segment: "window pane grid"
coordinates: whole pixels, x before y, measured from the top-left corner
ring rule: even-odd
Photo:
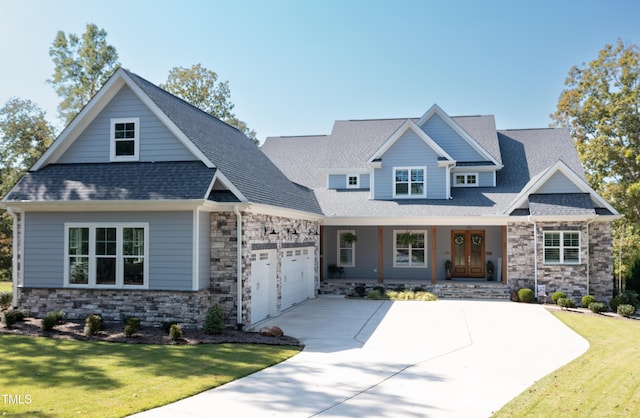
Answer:
[[[394,169],[395,191],[395,196],[424,196],[425,192],[425,169],[421,168],[409,168],[405,169]]]
[[[405,232],[396,232],[395,238],[395,242],[394,265],[397,267],[426,267],[426,261],[425,256],[426,250],[426,236],[424,232],[410,232],[413,237],[413,242],[410,243],[400,238]]]
[[[544,262],[551,264],[578,264],[580,261],[580,236],[579,232],[544,232]]]

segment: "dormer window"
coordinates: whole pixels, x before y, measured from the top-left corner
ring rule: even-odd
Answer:
[[[464,174],[455,174],[455,178],[454,187],[478,187],[478,173],[466,173]]]
[[[110,133],[111,137],[110,150],[111,161],[139,161],[139,118],[115,118],[111,120],[111,128]]]
[[[426,197],[426,167],[398,167],[394,169],[394,183],[393,198],[422,198]]]

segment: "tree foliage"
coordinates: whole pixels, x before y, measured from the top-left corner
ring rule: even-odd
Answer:
[[[613,203],[619,211],[637,223],[640,222],[640,52],[636,45],[624,46],[622,41],[618,41],[616,45],[606,45],[596,58],[589,63],[571,69],[565,83],[567,87],[560,96],[556,112],[551,116],[559,126],[564,126],[569,128],[576,142],[576,146],[585,169],[590,185]]]
[[[0,110],[0,196],[5,196],[19,179],[37,160],[52,142],[55,136],[55,128],[47,121],[45,112],[31,101],[18,98],[11,98]],[[3,210],[0,216],[0,279],[6,279],[10,278],[12,222],[11,217]]]
[[[235,106],[230,100],[230,90],[228,81],[218,81],[217,73],[204,67],[200,64],[194,64],[190,68],[176,67],[170,70],[166,83],[160,84],[160,87],[183,99],[192,105],[227,123],[241,131],[253,141],[257,143],[255,131],[248,128],[245,122],[239,120],[233,112]]]
[[[55,68],[52,78],[47,81],[53,85],[58,96],[62,99],[58,107],[59,115],[68,124],[107,80],[119,65],[117,50],[106,42],[107,32],[93,24],[87,24],[85,33],[81,36],[74,34],[66,35],[63,31],[59,31],[49,52],[53,60]]]

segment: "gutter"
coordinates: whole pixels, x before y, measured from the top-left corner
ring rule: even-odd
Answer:
[[[243,305],[242,290],[242,271],[243,273],[242,264],[242,215],[237,205],[233,205],[233,210],[236,216],[237,242],[237,312],[237,319],[236,324],[237,328],[241,330],[243,326],[242,319],[242,309]]]

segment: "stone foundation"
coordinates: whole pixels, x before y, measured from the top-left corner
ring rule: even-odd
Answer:
[[[202,326],[207,311],[211,305],[211,294],[209,290],[196,292],[180,291],[128,290],[62,289],[36,288],[20,288],[18,292],[18,308],[25,308],[34,317],[41,318],[51,311],[61,311],[65,313],[67,319],[82,320],[91,314],[99,314],[106,322],[118,322],[127,317],[134,316],[140,318],[142,326],[160,326],[164,322],[175,321],[187,328],[193,328]]]

